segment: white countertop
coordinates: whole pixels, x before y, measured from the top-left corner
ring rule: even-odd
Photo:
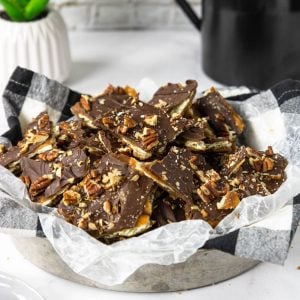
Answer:
[[[136,86],[141,78],[148,77],[154,80],[158,84],[182,81],[191,78],[198,80],[200,90],[205,89],[215,83],[204,75],[200,67],[200,43],[198,34],[194,32],[167,32],[155,31],[151,32],[137,31],[113,32],[74,32],[70,35],[74,66],[71,77],[66,84],[72,88],[81,92],[96,93],[100,91],[109,83]],[[134,294],[108,291],[87,287],[64,280],[44,272],[22,258],[11,242],[9,237],[0,233],[0,270],[18,277],[35,288],[48,300],[70,299],[74,300],[115,299],[166,299],[226,299],[258,300],[263,299],[300,299],[300,272],[297,268],[300,264],[300,232],[298,231],[294,240],[287,260],[284,266],[275,265],[264,263],[245,273],[233,279],[211,286],[189,291],[160,294]],[[1,102],[0,107],[0,134],[8,129],[5,119]]]

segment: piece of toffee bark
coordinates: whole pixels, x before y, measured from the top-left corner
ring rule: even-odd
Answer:
[[[90,171],[83,181],[69,190],[65,191],[63,198],[58,207],[58,212],[69,222],[83,229],[98,238],[111,239],[120,236],[129,237],[145,231],[152,226],[150,218],[152,211],[152,204],[155,187],[153,181],[130,168],[124,159],[120,160],[120,157],[113,154],[106,154],[102,158],[97,168]]]
[[[179,144],[183,144],[186,148],[192,151],[200,152],[204,153],[205,152],[230,152],[234,149],[235,145],[234,139],[230,139],[223,137],[217,137],[213,131],[210,127],[208,123],[207,118],[198,118],[191,127],[187,129],[178,136],[177,140]]]
[[[14,147],[10,147],[9,149],[2,150],[4,151],[0,153],[0,165],[6,168],[16,175],[18,175],[20,171],[20,159],[21,155],[19,147],[15,146]]]
[[[131,157],[130,162],[131,166],[142,173],[150,178],[154,181],[161,187],[168,192],[174,199],[179,198],[183,200],[187,203],[191,203],[191,197],[192,193],[195,188],[194,182],[193,180],[194,172],[190,164],[190,162],[194,156],[189,150],[181,148],[176,147],[172,147],[169,151],[167,155],[161,160],[156,160],[152,162],[146,163],[139,162]]]
[[[52,124],[47,113],[43,112],[36,117],[28,126],[21,141],[19,141],[18,145],[9,149],[0,154],[0,164],[8,169],[15,174],[19,174],[20,170],[20,158],[25,156],[31,158],[50,150],[55,146],[55,140],[51,137],[52,131]]]
[[[108,104],[111,108],[109,112],[105,112],[106,108],[100,113],[101,117],[100,117],[92,123],[97,127],[111,132],[119,138],[121,142],[131,148],[133,156],[137,157],[138,159],[143,160],[150,158],[154,154],[161,155],[165,150],[167,144],[171,142],[188,126],[190,126],[190,121],[179,116],[173,119],[162,111],[152,106],[142,102],[135,106],[128,107],[117,103],[111,100]]]
[[[112,110],[120,108],[124,105],[127,107],[135,106],[139,104],[138,94],[132,89],[131,93],[121,92],[120,91],[121,88],[114,88],[113,86],[109,86],[103,93],[95,97],[90,96],[86,95],[82,95],[79,102],[78,102],[73,106],[71,108],[72,113],[76,116],[84,121],[86,126],[94,129],[96,128],[92,121],[98,118]]]
[[[274,154],[272,147],[270,147],[264,152],[255,150],[249,147],[242,146],[234,153],[227,156],[223,161],[223,167],[220,173],[228,179],[230,183],[238,192],[242,198],[252,195],[258,194],[264,196],[274,193],[285,180],[284,171],[287,165],[287,160],[278,154]]]
[[[195,80],[187,80],[185,84],[176,83],[178,84],[169,83],[159,88],[155,93],[153,97],[149,102],[149,104],[154,106],[167,112],[173,117],[179,115],[183,115],[190,107],[194,98],[198,84]]]
[[[209,121],[214,129],[222,136],[227,136],[232,134],[230,131],[232,130],[238,134],[240,134],[244,131],[245,125],[241,117],[237,113],[234,109],[221,95],[213,86],[212,88],[205,92],[204,96],[197,100],[198,107],[199,111],[203,116],[209,116]]]
[[[21,165],[22,173],[21,178],[27,187],[32,201],[43,205],[54,206],[60,199],[60,195],[71,185],[75,183],[86,175],[88,170],[89,160],[83,151],[79,148],[75,148],[62,154],[52,161],[39,161],[24,157],[21,160]]]

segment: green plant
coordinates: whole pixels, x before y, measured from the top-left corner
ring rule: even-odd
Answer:
[[[0,0],[0,2],[3,6],[5,11],[12,21],[20,22],[31,21],[38,17],[45,10],[49,0]]]

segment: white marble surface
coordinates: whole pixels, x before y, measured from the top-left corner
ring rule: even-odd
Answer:
[[[215,83],[204,75],[200,67],[200,44],[199,37],[196,32],[163,32],[159,31],[151,32],[134,31],[128,32],[73,32],[70,37],[74,64],[72,75],[66,84],[79,91],[90,93],[96,93],[105,87],[108,83],[137,85],[140,79],[144,77],[149,77],[153,79],[159,84],[169,81],[182,81],[188,78],[196,78],[199,82],[200,90],[206,88]],[[280,300],[293,299],[299,299],[300,291],[300,272],[297,268],[300,264],[300,232],[298,231],[294,240],[287,260],[284,266],[275,265],[264,263],[249,271],[235,278],[216,285],[190,291],[160,294],[134,294],[106,291],[88,287],[66,281],[51,275],[41,270],[22,258],[12,244],[8,236],[0,234],[0,270],[19,277],[35,288],[48,300],[70,299],[74,300],[115,299],[142,299],[147,300],[159,298],[163,300],[210,299],[241,299],[245,300],[276,299]],[[0,112],[0,133],[4,132],[7,128],[1,103]]]

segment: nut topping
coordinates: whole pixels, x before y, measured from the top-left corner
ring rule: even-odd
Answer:
[[[34,197],[41,193],[42,192],[49,186],[53,179],[52,176],[48,175],[43,175],[33,182],[30,187],[29,192],[32,197]]]
[[[81,95],[80,102],[82,106],[86,111],[90,111],[91,107],[89,101],[89,96],[85,95]]]

